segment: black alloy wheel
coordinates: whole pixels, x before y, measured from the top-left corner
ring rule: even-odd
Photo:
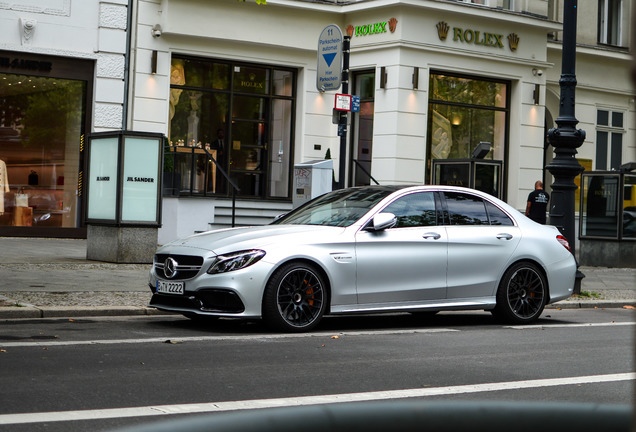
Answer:
[[[263,317],[268,325],[276,330],[292,332],[300,332],[312,330],[318,324],[326,309],[327,303],[327,296],[326,287],[323,278],[317,270],[309,264],[291,262],[279,268],[268,282],[263,299]]]
[[[547,284],[544,275],[534,264],[526,262],[522,262],[514,265],[507,270],[501,281],[497,292],[496,307],[492,312],[496,316],[508,322],[519,324],[529,323],[536,320],[542,313],[547,300]]]

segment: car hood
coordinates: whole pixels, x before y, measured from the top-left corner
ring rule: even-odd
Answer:
[[[191,253],[202,254],[211,252],[215,254],[219,254],[246,249],[265,248],[269,245],[277,243],[297,242],[311,242],[320,239],[324,241],[327,233],[335,235],[341,233],[345,228],[339,227],[304,225],[267,225],[265,226],[233,228],[210,231],[173,241],[160,248],[157,253]]]

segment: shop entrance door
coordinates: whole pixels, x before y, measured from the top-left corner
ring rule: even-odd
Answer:
[[[353,125],[353,148],[352,157],[349,165],[351,174],[350,185],[355,186],[370,185],[373,181],[371,177],[373,141],[374,99],[375,79],[375,75],[374,71],[367,71],[354,73],[354,94],[360,96],[361,100],[359,113],[354,114]]]

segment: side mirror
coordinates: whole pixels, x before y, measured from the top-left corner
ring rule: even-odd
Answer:
[[[396,216],[392,213],[385,212],[387,213],[379,213],[374,216],[372,220],[367,226],[367,230],[372,231],[380,231],[391,228],[397,224],[397,220]]]

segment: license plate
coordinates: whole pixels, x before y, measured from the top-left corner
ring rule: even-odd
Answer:
[[[174,281],[176,282],[157,280],[156,291],[158,293],[168,294],[183,295],[185,290],[185,282]]]

